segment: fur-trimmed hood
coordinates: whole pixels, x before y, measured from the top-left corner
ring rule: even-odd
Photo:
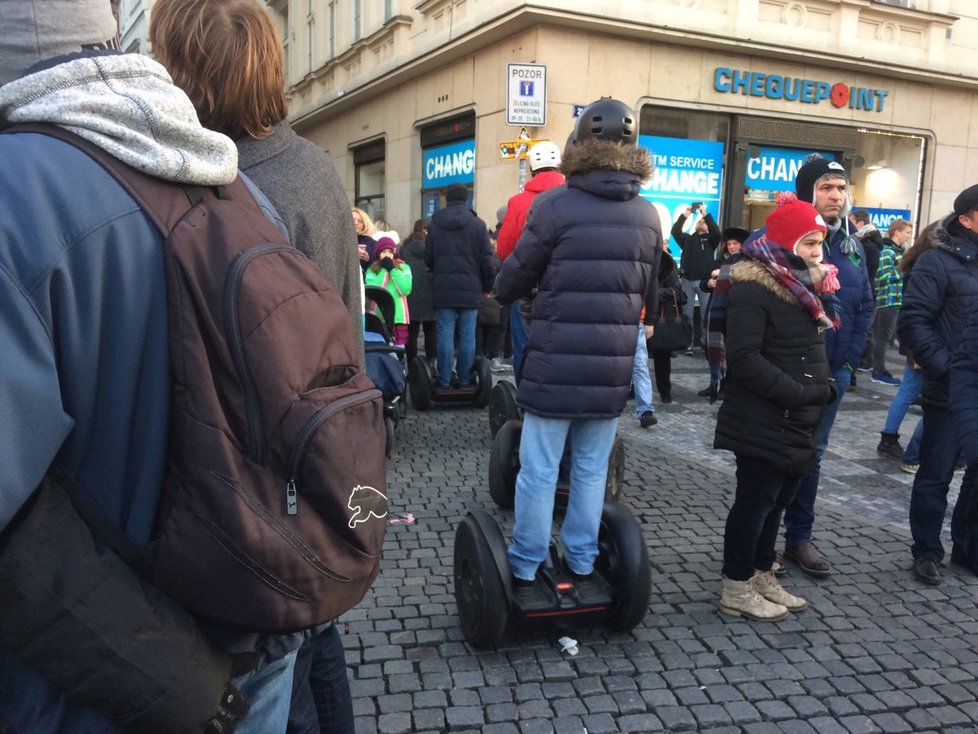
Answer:
[[[563,156],[560,171],[566,176],[578,175],[593,171],[621,171],[631,173],[638,177],[641,183],[648,180],[652,173],[652,163],[647,150],[641,147],[623,145],[615,142],[598,139],[590,139],[582,143],[569,146]]]
[[[746,258],[742,258],[730,265],[730,278],[732,284],[749,282],[756,283],[766,288],[785,302],[800,308],[801,304],[791,292],[777,281],[767,268],[757,261]]]
[[[978,235],[966,229],[959,224],[957,214],[952,213],[943,219],[933,234],[933,240],[934,246],[943,250],[966,262],[971,262],[978,259]]]

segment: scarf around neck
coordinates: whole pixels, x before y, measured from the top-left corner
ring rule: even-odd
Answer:
[[[755,240],[744,244],[739,255],[732,258],[721,267],[710,308],[707,337],[707,360],[713,364],[723,364],[725,359],[724,335],[726,328],[726,312],[729,293],[732,286],[731,268],[743,259],[749,259],[758,263],[807,310],[820,329],[839,327],[838,300],[834,294],[839,288],[836,267],[830,264],[814,263],[791,253],[763,235]]]

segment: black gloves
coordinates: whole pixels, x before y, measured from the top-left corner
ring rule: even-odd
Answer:
[[[392,270],[395,266],[394,260],[391,258],[382,258],[380,261],[380,266],[387,270]]]

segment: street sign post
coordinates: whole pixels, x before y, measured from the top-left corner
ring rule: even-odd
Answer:
[[[532,139],[527,131],[526,127],[521,127],[520,132],[516,140],[499,142],[500,159],[518,159],[519,163],[519,191],[522,191],[526,180],[526,162],[529,150],[534,144],[549,139]]]
[[[510,125],[519,125],[542,126],[546,124],[546,66],[541,64],[529,64],[507,63],[507,106],[506,123]]]

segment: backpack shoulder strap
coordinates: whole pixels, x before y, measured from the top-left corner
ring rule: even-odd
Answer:
[[[200,187],[184,186],[149,176],[124,163],[90,141],[60,126],[44,123],[25,123],[8,127],[2,133],[33,133],[46,135],[66,142],[84,152],[103,167],[132,197],[166,237],[191,208],[200,202],[202,195]]]

